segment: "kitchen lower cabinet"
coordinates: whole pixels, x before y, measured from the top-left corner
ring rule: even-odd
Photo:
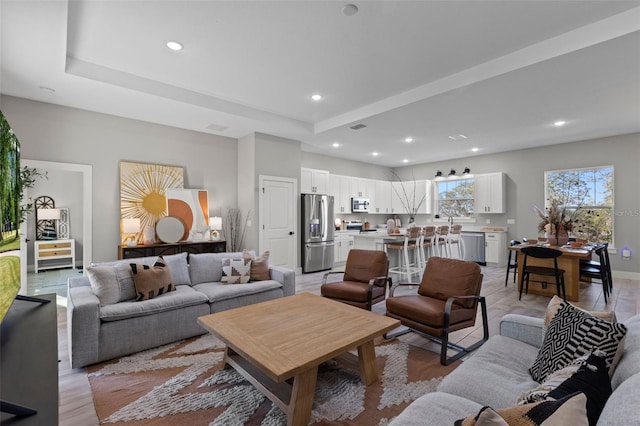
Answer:
[[[491,264],[491,266],[506,266],[507,245],[506,240],[506,232],[485,232],[485,260],[487,264]]]
[[[346,262],[349,252],[354,246],[354,242],[355,234],[335,234],[335,263],[339,263]]]

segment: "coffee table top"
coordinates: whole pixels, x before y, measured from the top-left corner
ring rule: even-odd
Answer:
[[[301,293],[295,295],[220,312],[197,318],[200,324],[223,341],[233,350],[258,367],[274,381],[281,382],[367,342],[399,326],[401,321],[309,293]]]

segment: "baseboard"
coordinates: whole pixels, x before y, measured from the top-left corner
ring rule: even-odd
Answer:
[[[627,279],[640,280],[640,273],[636,272],[622,271],[618,271],[612,270],[612,274],[613,278]]]

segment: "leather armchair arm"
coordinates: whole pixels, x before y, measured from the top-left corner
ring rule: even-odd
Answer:
[[[378,285],[378,286],[380,285],[375,283],[382,281],[383,281],[384,284],[382,285],[386,285],[389,281],[392,278],[385,276],[378,276],[380,277],[375,277],[369,280],[369,286],[370,288],[374,286],[372,285]]]
[[[397,283],[392,285],[390,289],[390,297],[393,297],[395,290],[400,287],[413,286],[417,287],[416,288],[420,286],[420,283]]]
[[[486,317],[486,300],[484,296],[474,295],[467,295],[463,296],[453,296],[448,298],[445,305],[444,316],[444,328],[448,330],[450,322],[450,316],[451,310],[453,303],[457,300],[464,300],[475,299],[479,301],[481,305],[483,312],[483,317]]]
[[[329,275],[334,274],[344,274],[344,271],[329,271],[324,274],[322,280],[322,284],[326,284],[327,279]]]

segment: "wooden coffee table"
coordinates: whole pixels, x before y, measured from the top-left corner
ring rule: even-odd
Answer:
[[[311,415],[318,368],[321,363],[333,359],[359,371],[364,383],[368,386],[379,378],[375,359],[374,338],[399,326],[400,321],[309,293],[301,293],[296,295],[233,309],[197,318],[198,322],[206,329],[226,343],[225,362],[234,368],[287,414],[288,425],[307,425]],[[358,357],[347,351],[357,348]]]

